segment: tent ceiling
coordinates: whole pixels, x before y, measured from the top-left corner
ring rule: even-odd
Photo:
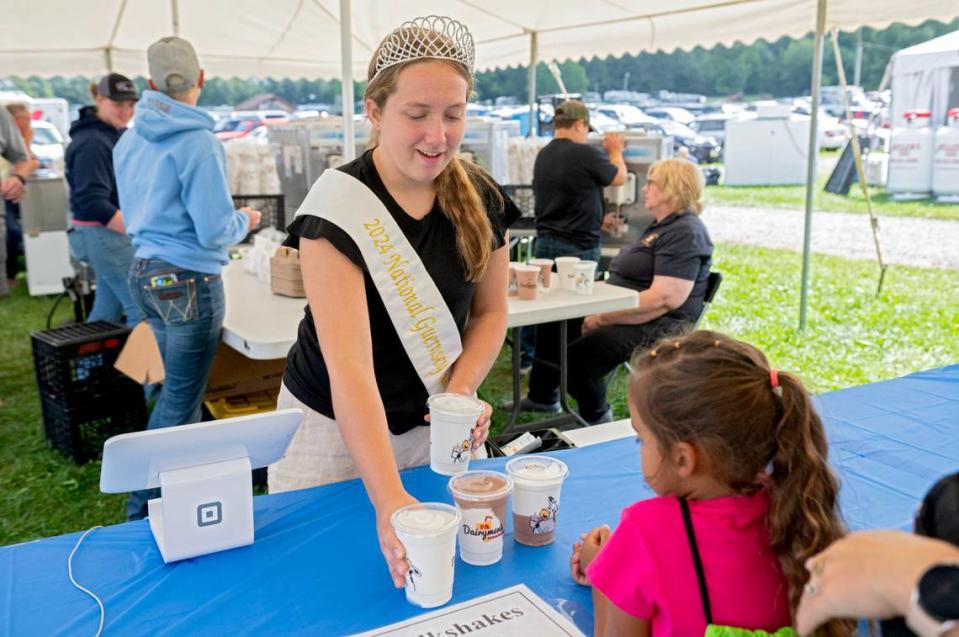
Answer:
[[[145,49],[155,39],[173,33],[176,14],[180,35],[194,42],[209,76],[339,77],[339,1],[333,0],[193,0],[41,0],[27,4],[14,0],[0,0],[0,15],[17,17],[0,21],[0,76],[98,75],[111,67],[123,73],[146,75]],[[363,77],[367,60],[380,39],[403,20],[431,13],[450,15],[468,24],[477,43],[477,67],[481,69],[528,64],[530,31],[537,31],[540,60],[600,56],[715,45],[803,35],[815,29],[816,0],[597,0],[587,3],[577,0],[413,0],[407,3],[382,0],[352,0],[354,76]],[[827,26],[850,30],[863,26],[883,27],[895,21],[915,24],[931,18],[947,21],[959,14],[959,0],[829,0]]]

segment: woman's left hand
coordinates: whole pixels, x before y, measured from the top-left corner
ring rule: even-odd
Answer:
[[[601,315],[596,314],[585,317],[581,329],[583,333],[593,330],[601,326]]]
[[[473,430],[473,436],[472,451],[482,447],[488,437],[491,423],[491,416],[493,409],[491,405],[486,401],[480,400],[483,406],[483,410]]]

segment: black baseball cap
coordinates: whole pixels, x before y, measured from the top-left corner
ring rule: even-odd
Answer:
[[[138,100],[135,86],[132,80],[118,73],[110,73],[102,78],[98,83],[97,88],[97,94],[115,101],[134,100]]]

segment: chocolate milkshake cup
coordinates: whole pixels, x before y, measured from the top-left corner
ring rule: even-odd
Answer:
[[[448,476],[462,473],[468,469],[473,439],[472,431],[483,410],[483,404],[478,400],[470,396],[452,393],[444,393],[431,396],[427,401],[430,412],[430,467],[434,472]]]
[[[545,294],[549,292],[550,288],[553,263],[553,259],[537,258],[528,260],[528,265],[539,268],[540,270],[538,281],[538,291]]]
[[[539,286],[538,282],[540,274],[540,267],[525,265],[521,265],[516,268],[518,285],[518,298],[522,300],[534,300],[537,298]]]
[[[507,463],[506,471],[513,482],[514,488],[512,499],[514,534],[516,542],[530,546],[544,546],[554,541],[562,484],[568,473],[567,465],[560,460],[544,455],[528,455],[515,458]]]
[[[391,517],[391,523],[398,538],[405,548],[409,569],[406,576],[406,598],[412,604],[425,608],[433,608],[447,603],[452,597],[456,537],[461,518],[460,512],[454,507],[441,503],[418,503],[399,508]]]
[[[448,487],[462,516],[459,528],[459,543],[461,559],[468,564],[479,566],[494,564],[502,559],[507,503],[509,494],[512,489],[512,482],[507,475],[493,471],[469,471],[449,479]]]

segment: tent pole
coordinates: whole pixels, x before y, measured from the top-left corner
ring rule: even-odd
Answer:
[[[538,47],[537,32],[531,30],[530,35],[530,60],[528,72],[528,92],[529,114],[529,128],[528,137],[533,138],[536,134],[536,67],[538,59]]]
[[[171,24],[174,37],[175,36],[180,37],[180,24],[179,7],[178,0],[171,0],[171,18],[172,24]]]
[[[342,83],[341,87],[342,99],[342,115],[344,142],[343,153],[344,163],[355,159],[356,149],[353,112],[354,108],[352,66],[351,0],[340,0],[341,52],[341,67]]]
[[[808,152],[802,266],[799,332],[805,331],[807,319],[808,291],[811,244],[811,232],[814,190],[817,174],[817,154],[818,118],[822,72],[823,46],[823,37],[826,19],[827,0],[817,0],[816,30],[814,39],[812,73],[810,134]]]

